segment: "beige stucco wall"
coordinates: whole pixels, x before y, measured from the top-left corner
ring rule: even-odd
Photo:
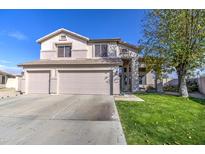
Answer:
[[[50,80],[50,93],[52,94],[56,94],[57,92],[57,77],[52,77]]]
[[[57,58],[57,54],[56,50],[49,50],[45,51],[47,50],[42,50],[40,53],[40,59],[56,59]]]
[[[146,83],[145,81],[146,84],[154,87],[155,85],[155,83],[152,72],[151,71],[147,73],[145,79],[146,77]]]
[[[23,93],[25,93],[25,85],[26,87],[25,82],[25,78],[21,78],[20,83],[20,91]]]
[[[40,59],[54,59],[58,58],[59,59],[57,56],[57,48],[56,44],[71,44],[72,48],[72,58],[87,58],[87,54],[88,50],[87,41],[80,39],[77,37],[71,35],[65,34],[67,36],[67,40],[65,41],[61,41],[60,38],[61,35],[65,33],[60,33],[62,34],[55,35],[55,36],[50,38],[46,40],[41,43],[41,50]],[[64,57],[63,59],[65,59]],[[69,59],[68,57],[67,59]]]
[[[113,95],[119,95],[120,93],[120,82],[119,71],[119,67],[114,67],[112,68],[113,72],[112,70],[113,74],[112,73],[113,82],[112,80],[113,83],[113,92],[112,90]]]
[[[115,43],[116,42],[110,43],[87,43],[87,41],[74,36],[67,34],[61,33],[59,34],[54,36],[44,41],[40,44],[41,46],[40,59],[67,59],[86,58],[97,58],[95,57],[94,48],[95,44],[108,44],[108,56],[110,57],[114,57],[111,55],[113,55],[112,53],[116,52],[116,56],[119,57],[120,57],[120,53],[121,49],[125,48],[133,55],[131,56],[136,56],[136,52],[135,49],[130,48],[124,45]],[[57,57],[57,44],[70,44],[72,47],[72,53],[71,57],[61,58]],[[59,37],[63,34],[67,36],[67,40],[65,41],[61,41]]]
[[[198,80],[199,91],[204,94],[205,94],[205,77],[200,77]]]
[[[16,78],[8,78],[6,85],[6,88],[15,88],[17,91],[18,87],[18,79]]]
[[[91,43],[87,44],[88,47],[87,58],[93,58],[94,57],[93,48],[93,44],[89,44]]]
[[[152,72],[153,71],[150,71],[147,73],[146,74],[142,79],[143,83],[142,81],[142,85],[145,85],[145,87],[150,86],[155,87],[155,81],[154,76]],[[163,86],[166,86],[169,81],[173,80],[174,79],[170,78],[165,79],[164,77],[163,82]]]

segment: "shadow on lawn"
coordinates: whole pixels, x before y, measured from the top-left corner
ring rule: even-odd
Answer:
[[[195,102],[200,104],[205,105],[205,99],[201,99],[197,98],[189,97],[190,100],[195,101]]]
[[[181,96],[177,95],[170,94],[168,93],[164,93],[150,92],[138,92],[134,93],[134,94],[138,95],[136,94],[150,95],[154,95],[169,96],[173,96],[177,97],[182,98]],[[190,97],[186,99],[189,99],[196,102],[197,103],[204,105],[205,105],[205,99]]]

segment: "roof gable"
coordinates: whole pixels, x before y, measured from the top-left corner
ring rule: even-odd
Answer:
[[[48,39],[53,37],[61,33],[63,33],[71,35],[86,41],[90,43],[100,43],[111,42],[115,42],[126,46],[136,50],[138,50],[140,49],[136,46],[123,41],[119,38],[102,39],[89,39],[89,38],[76,33],[63,28],[59,29],[51,33],[46,35],[43,37],[37,40],[37,43],[41,43],[46,40],[48,40]]]
[[[86,37],[76,33],[63,28],[62,28],[60,29],[59,29],[49,34],[48,34],[41,38],[37,40],[37,43],[41,43],[46,40],[61,33],[64,33],[69,34],[73,36],[75,36],[81,39],[88,41],[90,39]]]

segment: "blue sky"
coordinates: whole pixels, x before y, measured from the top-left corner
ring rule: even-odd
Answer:
[[[22,63],[28,61],[39,59],[40,51],[40,46],[36,42],[37,39],[51,32],[60,28],[65,28],[90,38],[112,38],[121,37],[125,41],[134,44],[138,44],[139,39],[143,36],[141,20],[145,18],[144,17],[146,10],[0,10],[0,18],[1,22],[0,27],[0,69],[3,70],[14,73],[19,73],[21,70],[16,67],[17,64]]]

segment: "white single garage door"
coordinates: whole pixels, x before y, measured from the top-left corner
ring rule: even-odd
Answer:
[[[31,94],[49,94],[49,82],[50,74],[47,70],[47,72],[43,72],[44,71],[40,72],[28,72],[28,93]]]
[[[110,71],[68,71],[62,72],[64,71],[59,71],[59,94],[95,94],[110,95],[111,93],[111,87],[110,89],[112,83],[110,81]]]

